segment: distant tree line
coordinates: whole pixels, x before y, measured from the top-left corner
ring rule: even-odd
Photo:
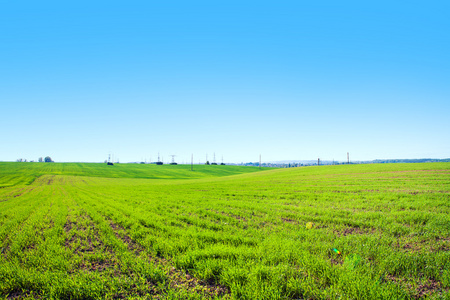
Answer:
[[[40,157],[38,158],[38,162],[54,162],[51,158],[50,156],[46,156],[45,158]],[[24,159],[20,158],[15,161],[17,162],[28,162],[27,159]],[[34,162],[34,160],[30,160],[29,162]]]

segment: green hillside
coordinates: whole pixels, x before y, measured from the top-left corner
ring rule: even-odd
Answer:
[[[203,166],[198,178],[188,179],[189,170],[177,172],[176,166],[123,165],[114,172],[103,165],[45,164],[34,169],[18,166],[20,178],[36,178],[28,185],[20,184],[0,188],[0,295],[11,298],[102,299],[124,298],[153,299],[412,299],[420,298],[450,299],[450,163],[321,166],[260,171],[256,168]],[[1,179],[11,176],[1,164]]]
[[[158,179],[189,179],[198,178],[219,177],[260,171],[259,168],[254,167],[219,165],[193,165],[193,172],[190,165],[165,165],[143,164],[116,164],[111,166],[101,163],[22,163],[0,162],[0,186],[9,186],[22,183],[29,184],[34,181],[37,177],[44,175],[66,175],[113,178],[135,178]],[[261,168],[264,170],[269,168]]]

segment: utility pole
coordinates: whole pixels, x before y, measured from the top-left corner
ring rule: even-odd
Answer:
[[[318,167],[320,164],[320,158],[318,158]]]
[[[347,164],[349,164],[349,152],[347,152]]]

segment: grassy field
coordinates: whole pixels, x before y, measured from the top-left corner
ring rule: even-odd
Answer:
[[[0,298],[105,299],[124,298],[149,299],[412,299],[417,298],[450,299],[450,163],[349,165],[263,170],[257,168],[226,166],[195,166],[195,172],[189,172],[190,166],[180,166],[26,163],[0,163]]]
[[[100,163],[16,163],[0,162],[0,188],[8,186],[12,186],[20,184],[30,184],[37,178],[43,175],[66,175],[96,177],[117,178],[134,178],[157,179],[195,179],[213,177],[219,177],[246,173],[257,172],[259,168],[250,168],[243,166],[216,166],[194,165],[191,173],[191,165],[167,165],[159,166],[152,164],[117,164],[110,166]],[[267,170],[270,168],[262,168],[262,170]]]

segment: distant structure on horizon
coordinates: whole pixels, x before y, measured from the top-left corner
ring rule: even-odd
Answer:
[[[156,165],[163,165],[163,163],[160,159],[160,154],[158,151],[158,161],[157,159]]]
[[[107,165],[114,165],[114,164],[111,160],[111,154],[109,154],[108,157]]]

